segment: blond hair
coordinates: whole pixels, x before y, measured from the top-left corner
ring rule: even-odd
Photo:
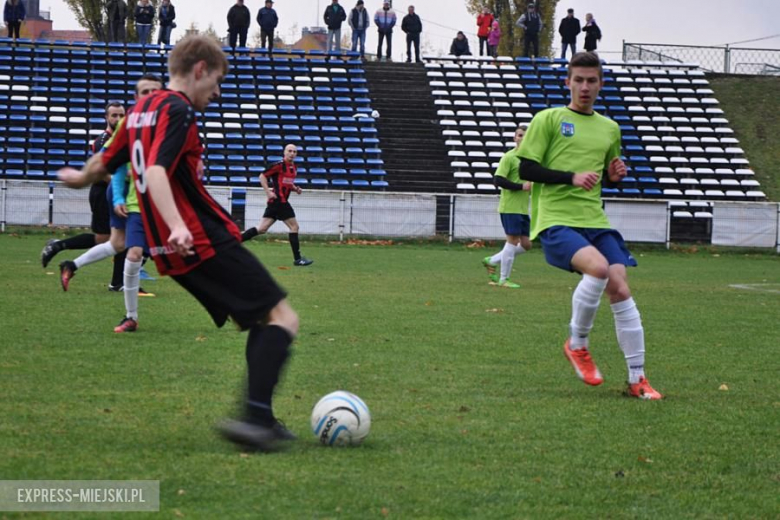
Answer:
[[[179,41],[169,55],[168,66],[170,76],[184,76],[190,73],[195,65],[200,61],[204,61],[209,72],[221,72],[224,77],[229,69],[229,64],[226,56],[218,42],[208,36],[200,35],[190,35]]]

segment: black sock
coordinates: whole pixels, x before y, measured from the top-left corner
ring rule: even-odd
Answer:
[[[278,382],[285,363],[290,354],[289,347],[293,339],[285,329],[275,325],[265,326],[257,325],[249,331],[246,350],[246,357],[248,368],[248,388],[247,411],[248,419],[264,426],[270,426],[274,420],[272,405],[273,392]]]
[[[123,274],[124,270],[125,259],[127,254],[127,250],[125,250],[116,254],[113,259],[113,271],[111,283],[112,287],[122,287],[124,282]]]
[[[58,242],[60,249],[70,249],[75,250],[90,249],[96,245],[95,235],[87,233],[65,239]]]
[[[257,228],[253,227],[248,229],[242,233],[242,242],[246,242],[246,241],[250,240],[259,234]]]
[[[300,250],[299,237],[298,233],[289,233],[288,237],[289,237],[290,246],[291,246],[295,261],[301,258]]]

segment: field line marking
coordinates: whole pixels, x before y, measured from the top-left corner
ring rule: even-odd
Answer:
[[[737,289],[749,290],[772,293],[776,294],[780,294],[780,288],[776,289],[770,289],[766,287],[773,287],[775,286],[780,287],[780,283],[761,283],[759,284],[730,284],[729,287]]]

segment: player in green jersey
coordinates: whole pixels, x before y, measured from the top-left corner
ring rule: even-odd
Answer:
[[[520,161],[519,150],[528,125],[522,124],[517,129],[514,136],[516,147],[508,152],[502,157],[494,177],[494,184],[501,189],[498,211],[506,236],[506,242],[503,249],[499,253],[483,258],[483,264],[487,269],[492,285],[507,288],[519,288],[519,285],[509,280],[516,255],[522,254],[531,249],[531,243],[529,238],[530,230],[530,221],[528,203],[531,184],[522,180],[520,174]],[[500,275],[495,275],[495,269],[500,266]]]
[[[594,112],[593,106],[603,85],[603,73],[599,56],[593,53],[583,52],[575,55],[570,62],[566,83],[572,93],[569,106],[544,110],[534,117],[520,150],[522,178],[534,182],[531,197],[531,240],[539,235],[547,262],[564,270],[581,273],[582,278],[573,295],[569,337],[564,344],[564,352],[580,378],[587,384],[597,386],[604,381],[590,354],[588,340],[602,294],[606,291],[613,311],[618,342],[624,354],[628,368],[628,395],[649,400],[661,399],[662,395],[651,387],[644,373],[645,348],[642,322],[628,285],[626,266],[636,266],[636,262],[627,249],[620,233],[612,229],[602,207],[601,194],[602,175],[607,175],[610,182],[619,182],[626,174],[626,166],[620,158],[620,129],[615,122]]]

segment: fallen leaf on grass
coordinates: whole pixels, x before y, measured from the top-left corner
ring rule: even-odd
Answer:
[[[729,389],[728,385],[726,384],[722,384],[719,386],[719,390],[724,391],[728,391]]]
[[[504,311],[503,309],[499,308],[492,308],[490,309],[486,309],[485,313],[486,312],[491,313],[503,313]]]
[[[281,270],[290,270],[290,267],[286,266],[279,266],[278,269]]]
[[[649,464],[653,463],[652,459],[648,458],[650,457],[639,456],[637,460],[640,462],[646,463]]]
[[[478,240],[471,243],[467,244],[466,248],[472,249],[485,248],[485,244],[482,240]]]
[[[432,306],[433,304],[433,302],[431,301],[426,301],[425,304],[425,306]]]
[[[202,342],[207,340],[207,337],[202,335],[197,335],[199,336],[196,336],[195,340],[199,342]]]
[[[177,509],[175,509],[174,512],[175,516],[178,517],[184,517],[184,514],[180,511]]]
[[[247,453],[243,452],[239,454],[240,458],[249,458],[250,455]]]
[[[389,515],[389,509],[385,507],[384,506],[381,510],[381,514],[386,517]]]
[[[187,492],[183,489],[179,489],[177,493],[179,495],[185,495],[186,493]]]

